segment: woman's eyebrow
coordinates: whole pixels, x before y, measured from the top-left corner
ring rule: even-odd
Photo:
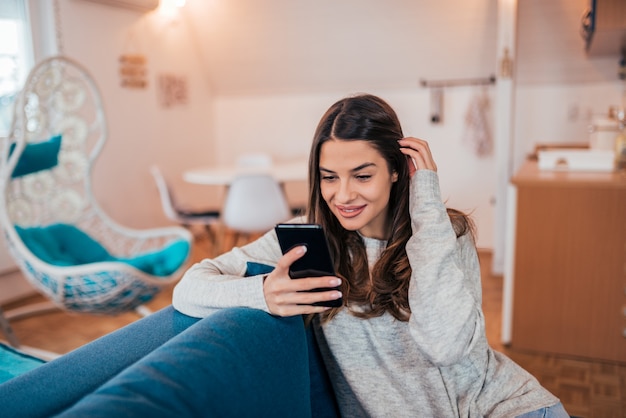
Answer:
[[[357,172],[365,168],[371,167],[372,166],[376,167],[376,164],[372,162],[366,162],[350,170],[352,172]],[[319,169],[320,171],[328,173],[335,174],[336,173],[332,170],[320,166]]]
[[[372,166],[376,166],[376,164],[372,162],[367,162],[365,163],[360,165],[356,167],[351,170],[352,172],[356,172],[361,170]]]

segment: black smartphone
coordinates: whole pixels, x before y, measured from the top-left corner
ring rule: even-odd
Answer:
[[[330,276],[334,276],[335,272],[327,241],[321,225],[315,224],[276,224],[275,229],[281,249],[283,254],[297,246],[304,245],[307,247],[307,252],[290,266],[289,275],[292,279],[296,279],[309,277]],[[340,307],[343,303],[342,298],[336,300],[319,302],[312,304],[318,306]],[[338,290],[339,286],[335,288],[322,288],[311,290],[316,292],[332,290]]]

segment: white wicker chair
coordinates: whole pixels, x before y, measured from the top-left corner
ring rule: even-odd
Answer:
[[[0,223],[10,251],[26,278],[58,307],[73,311],[108,314],[136,309],[141,313],[141,307],[166,285],[178,279],[189,258],[192,236],[187,230],[179,226],[141,230],[135,230],[117,224],[104,213],[92,196],[91,181],[92,166],[107,139],[107,126],[98,88],[87,71],[77,63],[67,58],[58,56],[42,61],[31,72],[16,102],[13,123],[8,140],[4,141],[0,163]],[[38,231],[57,224],[67,225],[85,233],[105,249],[110,256],[104,260],[82,263],[58,263],[45,260],[23,240],[23,231]],[[49,138],[61,135],[59,154],[48,151],[44,155],[54,161],[45,168],[35,172],[17,175],[27,153],[33,146],[50,143]],[[149,264],[165,261],[170,263],[156,272]],[[176,253],[166,253],[177,245]]]

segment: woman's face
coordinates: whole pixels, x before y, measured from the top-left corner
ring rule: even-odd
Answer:
[[[322,144],[320,152],[320,185],[322,197],[344,228],[353,231],[358,231],[365,237],[388,239],[387,211],[392,184],[397,180],[397,173],[390,173],[387,162],[380,153],[365,140],[329,140]]]

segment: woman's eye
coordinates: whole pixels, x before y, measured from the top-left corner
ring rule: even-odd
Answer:
[[[357,179],[363,181],[369,180],[372,176],[368,174],[361,174],[356,176]]]
[[[322,175],[321,178],[324,181],[331,181],[335,179],[336,177],[337,176],[329,175]]]

